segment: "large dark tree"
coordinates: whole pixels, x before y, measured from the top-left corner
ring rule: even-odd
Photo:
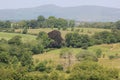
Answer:
[[[55,30],[52,31],[48,33],[49,38],[50,38],[55,41],[51,42],[49,46],[52,48],[60,48],[62,46],[62,42],[63,40],[61,36],[61,33],[59,31]]]

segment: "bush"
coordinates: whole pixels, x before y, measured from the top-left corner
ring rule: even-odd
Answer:
[[[77,60],[80,61],[87,61],[85,60],[89,61],[93,61],[97,62],[98,61],[97,57],[93,54],[87,51],[84,51],[80,52],[80,53],[76,55]]]
[[[25,27],[22,32],[22,34],[27,34],[28,30],[27,32],[27,27]]]
[[[39,54],[43,52],[44,51],[44,47],[41,45],[35,45],[37,46],[33,46],[32,51],[34,54]]]
[[[57,65],[56,70],[63,71],[63,66],[61,65]]]
[[[49,80],[59,80],[59,76],[58,72],[54,71],[50,74]]]
[[[87,49],[88,46],[90,46],[90,37],[87,35],[81,34],[81,35],[78,33],[68,33],[67,35],[66,33],[65,40],[66,44],[69,48],[71,46],[77,48],[83,47],[81,48]]]
[[[8,44],[20,45],[22,42],[21,38],[23,37],[20,36],[14,36],[12,39],[8,40]]]
[[[53,68],[52,66],[47,66],[46,69],[47,74],[48,73],[52,72]]]
[[[110,55],[109,57],[110,61],[111,59],[115,59],[120,58],[120,56],[112,55]]]
[[[74,31],[74,27],[73,28],[72,26],[71,31]]]
[[[39,63],[36,67],[36,71],[41,71],[42,72],[46,70],[46,63],[44,62]]]
[[[102,50],[101,49],[97,49],[96,54],[98,58],[100,58],[102,54]]]
[[[62,28],[64,32],[65,31],[68,29],[65,27]]]
[[[86,62],[86,61],[79,64],[74,65],[74,66],[71,72],[68,80],[117,80],[119,75],[119,71],[116,70],[118,69],[109,69],[102,66],[97,63],[88,61]]]

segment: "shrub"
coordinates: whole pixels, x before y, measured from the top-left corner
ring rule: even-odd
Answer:
[[[27,27],[25,27],[22,32],[22,34],[27,34],[28,30],[27,31]]]
[[[41,71],[42,72],[46,70],[46,63],[44,62],[39,63],[36,67],[36,71]]]
[[[101,49],[97,49],[96,54],[98,58],[100,58],[102,54],[102,50]]]
[[[77,60],[80,61],[87,61],[85,60],[92,61],[96,61],[94,62],[98,61],[97,57],[93,54],[87,51],[84,51],[80,52],[80,53],[76,55]]]
[[[49,80],[59,80],[59,76],[58,72],[54,71],[50,74]]]
[[[71,72],[68,80],[117,80],[119,75],[119,71],[116,69],[110,69],[112,68],[109,69],[102,66],[95,62],[89,62],[91,61],[87,62],[89,61],[85,62],[87,61],[74,65]]]
[[[8,40],[8,44],[20,45],[22,42],[21,38],[23,37],[20,36],[14,36],[12,39]]]
[[[63,66],[61,65],[57,65],[56,70],[63,71]]]

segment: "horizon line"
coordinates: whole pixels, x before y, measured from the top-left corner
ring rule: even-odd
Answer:
[[[53,4],[45,4],[37,6],[26,7],[22,8],[24,7],[18,8],[10,8],[0,9],[1,10],[11,10],[24,9],[35,8],[45,6],[54,6],[64,8],[69,8],[78,7],[87,6],[91,6],[102,7],[111,8],[120,9],[120,8],[116,7],[105,6],[99,5],[82,5],[70,6],[64,6]]]

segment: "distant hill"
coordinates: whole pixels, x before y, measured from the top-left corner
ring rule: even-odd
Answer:
[[[61,17],[63,18],[70,19],[74,19],[80,21],[103,21],[101,22],[108,21],[115,21],[120,20],[120,9],[116,8],[111,8],[99,6],[84,6],[68,7],[61,7],[54,5],[44,5],[42,6],[30,8],[13,9],[6,9],[0,10],[0,20],[22,20],[35,19],[40,15],[42,15],[46,17],[51,16]]]

